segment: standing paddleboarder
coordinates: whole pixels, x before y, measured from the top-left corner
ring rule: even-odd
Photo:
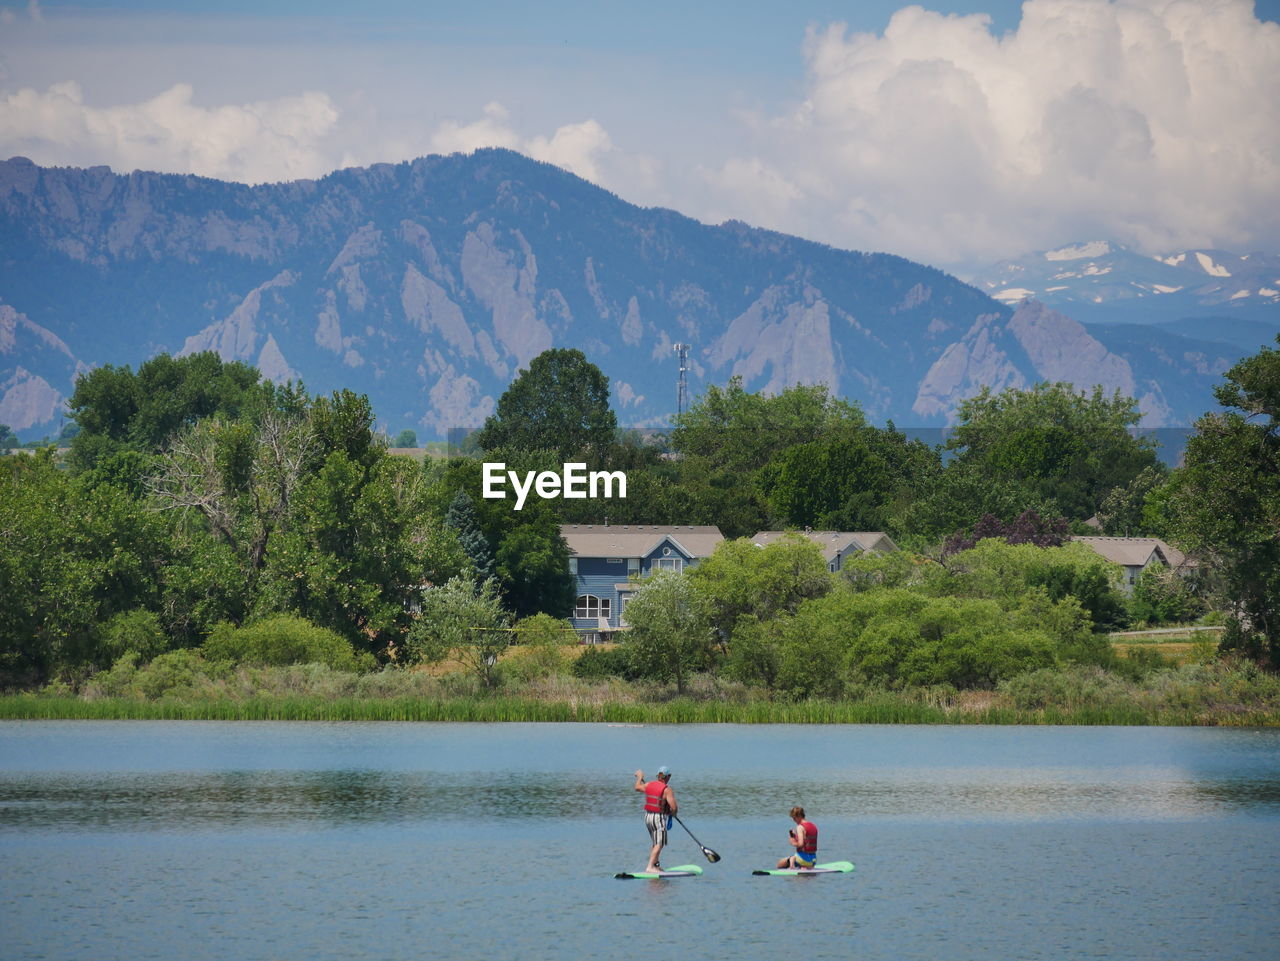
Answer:
[[[662,848],[666,845],[672,817],[678,810],[678,804],[669,783],[671,776],[670,769],[664,766],[659,769],[656,779],[645,783],[642,770],[635,771],[634,790],[645,794],[645,822],[651,841],[651,848],[645,872],[661,871],[659,860]]]
[[[795,848],[795,853],[778,861],[776,869],[810,869],[815,866],[817,849],[818,835],[817,826],[807,820],[804,808],[800,806],[794,806],[789,813],[796,826],[789,831],[790,842]]]

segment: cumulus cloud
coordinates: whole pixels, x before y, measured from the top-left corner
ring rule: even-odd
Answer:
[[[432,146],[438,153],[470,152],[483,147],[502,147],[514,149],[519,145],[519,137],[509,123],[509,112],[501,103],[491,102],[484,107],[482,118],[464,126],[454,121],[447,121],[440,125],[432,139]]]
[[[467,125],[448,120],[439,126],[432,139],[432,148],[441,153],[470,152],[483,147],[502,147],[519,151],[535,159],[554,164],[593,182],[601,183],[600,156],[614,149],[608,134],[595,119],[559,127],[550,137],[540,136],[522,138],[511,125],[508,111],[501,103],[491,102],[483,108],[483,117]]]
[[[882,34],[852,33],[843,23],[809,31],[805,51],[808,70],[807,97],[794,110],[761,127],[759,156],[729,161],[709,176],[719,206],[754,211],[769,225],[864,249],[890,250],[942,264],[978,264],[1010,254],[1103,235],[1150,250],[1209,244],[1233,247],[1280,246],[1280,49],[1280,26],[1256,20],[1249,0],[1027,0],[1017,29],[997,38],[986,15],[946,16],[915,6],[897,11]]]
[[[42,92],[27,87],[0,100],[0,142],[10,154],[23,154],[40,163],[105,164],[120,170],[142,169],[187,173],[238,181],[253,182],[317,176],[333,168],[322,146],[338,119],[338,112],[326,94],[313,92],[250,104],[203,107],[193,103],[193,90],[188,84],[178,84],[142,103],[98,108],[85,103],[80,85],[69,82],[54,85]]]
[[[594,119],[560,126],[549,136],[523,137],[516,131],[506,108],[494,101],[483,107],[482,116],[469,124],[446,120],[415,147],[397,139],[393,130],[386,139],[361,131],[360,148],[353,150],[338,108],[326,93],[312,92],[242,105],[198,106],[190,84],[177,84],[153,98],[137,104],[97,107],[87,104],[78,83],[64,81],[42,92],[28,87],[0,97],[0,155],[23,155],[43,165],[107,165],[118,170],[140,169],[191,174],[249,183],[319,177],[345,164],[404,160],[420,152],[471,152],[480,147],[506,147],[559,166],[596,183],[603,180],[599,159],[615,149],[606,130]]]

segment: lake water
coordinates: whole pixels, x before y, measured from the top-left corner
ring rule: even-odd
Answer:
[[[0,958],[25,959],[477,959],[1010,959],[1266,959],[1280,957],[1280,730],[857,726],[685,726],[94,722],[0,723]],[[701,863],[703,877],[670,881],[614,880],[614,872],[642,868],[648,845],[631,772],[670,764],[684,823],[723,859],[710,865],[677,824],[663,863]],[[787,853],[788,809],[802,803],[820,829],[820,860],[851,859],[854,874],[801,878],[751,876]]]

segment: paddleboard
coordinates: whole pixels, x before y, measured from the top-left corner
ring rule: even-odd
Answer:
[[[615,878],[632,879],[660,879],[698,876],[703,873],[702,868],[697,865],[689,864],[654,872],[636,872],[632,873],[624,872],[615,874]]]
[[[797,869],[784,869],[758,870],[752,871],[753,875],[788,876],[805,876],[829,873],[846,873],[854,871],[854,864],[847,861],[838,861],[819,864],[813,868]]]

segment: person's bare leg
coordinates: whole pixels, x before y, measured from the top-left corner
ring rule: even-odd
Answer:
[[[660,870],[659,861],[662,845],[660,844],[654,844],[651,849],[648,863],[645,869],[646,873]]]

